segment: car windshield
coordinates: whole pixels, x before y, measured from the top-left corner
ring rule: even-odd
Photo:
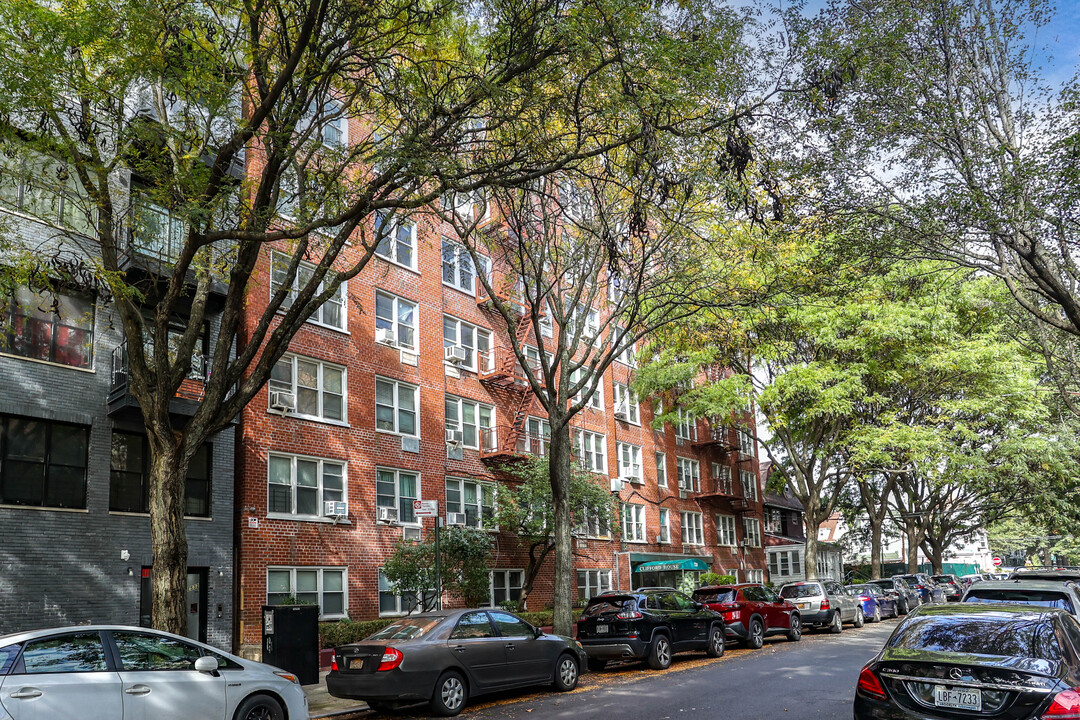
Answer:
[[[735,591],[731,588],[706,588],[695,590],[692,595],[694,601],[705,603],[717,603],[732,602],[734,599]]]
[[[1059,661],[1062,653],[1051,623],[1044,620],[1034,620],[1029,617],[1004,615],[997,616],[974,616],[968,615],[946,616],[916,616],[901,626],[888,642],[888,647],[892,648],[955,653],[1034,658]]]
[[[893,590],[895,589],[892,583],[888,583],[884,582],[878,583],[868,583],[867,585],[877,588],[879,591],[883,592],[887,590]]]
[[[593,617],[618,613],[625,609],[630,610],[634,610],[635,601],[632,597],[626,596],[613,596],[611,597],[599,597],[591,599],[583,613],[583,617]]]
[[[443,616],[429,616],[427,617],[405,618],[396,621],[366,638],[366,640],[407,640],[421,637],[445,619]]]
[[[800,584],[796,585],[788,585],[783,587],[780,592],[780,596],[787,599],[808,597],[822,595],[821,588],[815,584]]]
[[[1015,603],[1063,609],[1072,614],[1076,614],[1072,603],[1067,595],[1061,592],[1019,589],[998,589],[984,588],[982,589],[972,589],[963,601],[974,603]]]

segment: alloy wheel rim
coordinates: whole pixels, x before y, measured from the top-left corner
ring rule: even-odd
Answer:
[[[713,647],[714,653],[719,654],[719,653],[723,647],[724,642],[720,632],[718,630],[713,632]]]
[[[842,627],[842,620],[840,616],[839,612],[834,615],[834,626],[839,628]]]
[[[799,619],[796,617],[792,619],[790,628],[792,633],[795,637],[799,637],[801,634],[801,628]]]
[[[763,631],[762,627],[760,623],[755,622],[753,634],[754,640],[756,642],[762,639]]]
[[[246,717],[246,720],[271,720],[272,716],[269,708],[260,705],[255,707],[250,710]]]
[[[576,680],[577,674],[577,668],[575,663],[569,658],[565,658],[560,665],[560,678],[563,684],[569,686],[573,684]]]
[[[463,688],[460,681],[456,678],[452,677],[446,680],[442,686],[441,693],[442,701],[447,708],[453,710],[461,705],[463,696]]]
[[[657,645],[657,657],[662,665],[666,665],[670,660],[670,655],[668,646],[666,640],[660,639]]]

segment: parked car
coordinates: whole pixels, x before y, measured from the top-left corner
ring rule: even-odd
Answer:
[[[1080,589],[1074,581],[1029,579],[1001,581],[984,581],[974,585],[966,591],[963,597],[963,603],[1004,603],[1034,605],[1062,609],[1076,616],[1080,611]]]
[[[898,616],[896,598],[888,596],[878,585],[869,584],[851,585],[846,586],[847,591],[855,596],[861,603],[864,616],[871,622],[878,622],[885,618],[894,618]]]
[[[241,658],[183,637],[144,628],[119,626],[80,626],[25,632],[0,636],[0,716],[22,720],[41,718],[78,718],[82,720],[115,720],[122,717],[145,717],[157,720],[188,720],[192,718],[214,718],[243,720],[308,718],[307,700],[295,675],[268,665]]]
[[[925,573],[915,573],[913,574],[903,574],[895,575],[892,577],[902,579],[908,582],[920,595],[921,603],[945,603],[945,592]]]
[[[1051,566],[1047,567],[1032,567],[1020,568],[1010,573],[1007,579],[1034,579],[1072,581],[1080,582],[1080,567],[1070,566]]]
[[[975,574],[970,574],[964,575],[959,578],[964,582],[965,588],[970,586],[975,583],[984,580],[982,574],[977,573]]]
[[[628,593],[616,592],[603,593],[589,600],[577,624],[577,636],[588,656],[588,667],[593,670],[603,669],[610,660],[645,659],[651,669],[664,669],[670,666],[673,652],[705,650],[709,657],[722,657],[725,647],[725,632],[723,616],[671,588],[642,588]]]
[[[410,702],[428,701],[432,712],[443,717],[459,714],[470,698],[491,692],[548,684],[558,691],[573,690],[587,658],[579,643],[570,638],[545,633],[510,612],[490,609],[459,609],[406,616],[359,642],[335,648],[332,669],[325,679],[329,693],[336,697],[364,700],[375,711],[385,711]]]
[[[946,601],[959,601],[963,593],[964,586],[961,580],[955,574],[943,574],[941,575],[934,575],[930,577],[936,584],[942,587]]]
[[[855,597],[847,593],[839,583],[829,580],[788,583],[782,586],[779,593],[781,597],[795,604],[799,610],[803,627],[829,628],[830,632],[837,633],[841,632],[843,622],[851,622],[857,628],[863,625],[864,617],[861,605]]]
[[[862,669],[857,683],[853,711],[854,720],[959,718],[1046,719],[1075,717],[1080,704],[1080,691],[1076,690],[1080,673],[1080,624],[1064,611],[1020,606],[952,604],[921,607],[900,623],[879,653]]]
[[[726,585],[706,586],[693,591],[692,599],[723,615],[726,639],[738,641],[753,649],[760,648],[767,635],[782,634],[792,641],[800,641],[802,629],[800,615],[796,606],[782,598],[769,588],[759,584]]]
[[[907,581],[896,577],[869,581],[867,583],[876,585],[888,595],[895,595],[897,603],[897,610],[900,615],[905,615],[921,604],[921,595]]]

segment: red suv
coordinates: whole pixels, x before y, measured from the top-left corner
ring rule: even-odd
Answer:
[[[783,634],[791,641],[801,640],[801,619],[796,605],[782,598],[769,588],[759,584],[737,584],[720,586],[706,586],[693,591],[692,598],[723,615],[726,639],[743,642],[747,647],[756,649],[761,647],[766,635]]]

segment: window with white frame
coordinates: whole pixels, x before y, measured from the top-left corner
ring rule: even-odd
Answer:
[[[637,394],[628,385],[617,382],[613,384],[613,395],[615,415],[620,418],[626,421],[636,425],[640,424],[639,404]]]
[[[770,575],[776,578],[780,578],[798,576],[802,575],[801,562],[801,553],[797,550],[784,550],[780,551],[771,551],[769,555],[769,567]]]
[[[581,537],[598,538],[609,538],[611,535],[611,530],[608,522],[597,513],[593,512],[583,511],[580,515],[580,523],[573,528],[573,533]]]
[[[659,542],[665,544],[670,543],[670,511],[664,508],[659,508]]]
[[[688,492],[700,491],[700,465],[699,461],[686,458],[677,457],[677,476],[679,489]]]
[[[421,610],[423,605],[424,596],[435,595],[434,589],[428,591],[420,597],[411,592],[399,594],[396,588],[387,580],[384,571],[380,568],[378,572],[379,610],[379,616],[391,616],[402,615]]]
[[[616,358],[619,362],[631,367],[636,367],[637,356],[636,343],[631,342]]]
[[[744,540],[751,547],[761,547],[761,529],[759,520],[752,518],[743,518]]]
[[[491,352],[492,344],[492,336],[490,331],[476,326],[448,315],[443,315],[443,322],[444,348],[457,346],[463,349],[465,360],[459,364],[460,368],[476,372],[481,357],[487,364],[486,369],[491,369],[494,359]]]
[[[578,403],[588,390],[593,380],[595,380],[596,386],[594,391],[589,397],[584,406],[593,409],[602,411],[604,409],[603,400],[603,376],[593,378],[582,387],[579,392],[574,395],[573,402]],[[572,371],[570,377],[570,382],[572,386],[581,380],[590,370],[586,367],[581,367]]]
[[[539,318],[539,325],[542,337],[549,338],[554,338],[554,326],[551,311],[547,308],[546,303],[544,307],[545,311]]]
[[[417,227],[415,222],[395,217],[387,221],[388,215],[380,212],[375,215],[375,234],[378,239],[375,254],[385,259],[413,270],[417,270]]]
[[[611,570],[577,570],[577,581],[578,599],[582,600],[586,600],[603,593],[611,590]]]
[[[465,447],[477,449],[483,432],[493,427],[494,410],[492,406],[453,396],[447,395],[445,399],[445,420],[447,429],[457,429],[462,431],[462,443]]]
[[[375,326],[377,330],[382,329],[389,331],[397,347],[416,352],[416,337],[417,307],[416,303],[380,290],[376,290],[375,315]]]
[[[717,535],[717,545],[722,546],[735,547],[737,544],[735,516],[721,515],[717,514],[714,517]]]
[[[658,487],[665,488],[668,486],[667,477],[666,454],[662,452],[656,452],[655,454],[657,481]]]
[[[755,441],[753,435],[748,431],[740,429],[737,429],[737,433],[739,442],[740,452],[743,456],[751,457],[755,456]]]
[[[760,569],[745,569],[746,578],[745,582],[754,583],[764,583],[764,571]]]
[[[732,472],[730,467],[714,462],[712,465],[712,474],[715,484],[717,493],[728,495],[732,495]]]
[[[331,99],[313,99],[304,116],[297,125],[297,131],[302,132],[310,128],[313,122],[318,121],[322,126],[318,136],[324,145],[333,148],[343,148],[347,142],[347,116],[341,103]]]
[[[581,329],[581,334],[578,338],[579,342],[585,345],[599,346],[601,338],[600,321],[600,315],[597,310],[581,305],[576,305],[567,315],[567,336],[572,339],[577,334],[579,325]]]
[[[740,470],[739,475],[743,494],[746,499],[756,501],[758,498],[758,489],[757,476],[752,471]]]
[[[520,602],[524,572],[519,569],[511,569],[507,570],[499,569],[490,571],[490,587],[489,606],[497,608],[508,602]]]
[[[419,430],[417,419],[419,388],[406,383],[376,376],[376,394],[375,401],[376,427],[377,431],[393,433],[410,436],[418,436]]]
[[[327,501],[345,501],[345,466],[344,462],[288,454],[270,453],[268,457],[268,511],[272,514],[311,518],[323,516],[323,503]]]
[[[397,508],[398,522],[405,524],[419,524],[413,510],[413,501],[419,498],[419,478],[418,473],[390,468],[376,468],[376,503],[379,508]]]
[[[683,511],[681,514],[682,528],[682,540],[683,544],[692,545],[704,545],[703,520],[702,514],[698,512]]]
[[[680,408],[677,411],[677,421],[675,424],[675,435],[678,440],[683,440],[692,442],[697,440],[697,428],[696,419],[688,412]]]
[[[468,222],[476,219],[482,222],[489,217],[489,205],[482,190],[464,192],[448,191],[441,199],[442,207],[453,211],[460,220]]]
[[[318,605],[320,609],[320,619],[344,618],[347,614],[347,571],[341,568],[311,567],[302,566],[298,567],[267,567],[267,590],[266,601],[268,605],[277,605],[289,603]]]
[[[619,442],[617,445],[617,452],[619,473],[619,477],[634,483],[642,483],[643,479],[641,447],[627,443]]]
[[[631,503],[623,503],[622,508],[622,537],[624,542],[645,542],[645,506]]]
[[[347,283],[343,281],[334,292],[306,321],[338,330],[345,331],[347,321],[345,299],[347,295]],[[311,263],[301,261],[294,277],[289,285],[288,293],[281,305],[282,310],[289,309],[301,288],[309,282],[316,266]],[[290,261],[289,256],[278,252],[271,252],[271,272],[270,295],[274,294],[285,284]],[[323,281],[319,283],[316,294],[323,292],[325,285],[331,278],[329,271]]]
[[[580,462],[585,469],[597,473],[606,473],[606,439],[604,435],[578,429],[576,433],[576,453]]]
[[[472,295],[478,294],[478,284],[476,280],[477,271],[473,263],[472,258],[464,246],[445,237],[442,240],[442,279],[445,284]],[[483,256],[477,256],[481,271],[487,278],[491,277],[491,269],[490,260]]]
[[[550,434],[551,434],[549,422],[545,419],[533,417],[529,417],[526,422],[526,431],[524,439],[524,451],[535,455],[542,456],[546,455],[547,447],[550,441]]]
[[[297,355],[286,354],[274,365],[268,385],[270,403],[274,398],[274,393],[288,393],[295,397],[295,410],[291,415],[313,419],[345,423],[345,399],[344,395],[346,368]],[[274,409],[271,403],[269,409]]]
[[[496,487],[494,483],[458,478],[446,477],[446,513],[463,513],[466,517],[466,525],[475,528],[493,529],[495,525],[494,520],[494,502]]]
[[[782,529],[782,511],[773,507],[767,511],[765,519],[765,532],[777,534],[781,533]]]
[[[593,215],[593,200],[590,192],[570,179],[563,179],[559,185],[559,199],[561,207],[566,216],[575,221],[584,221],[590,219]]]

